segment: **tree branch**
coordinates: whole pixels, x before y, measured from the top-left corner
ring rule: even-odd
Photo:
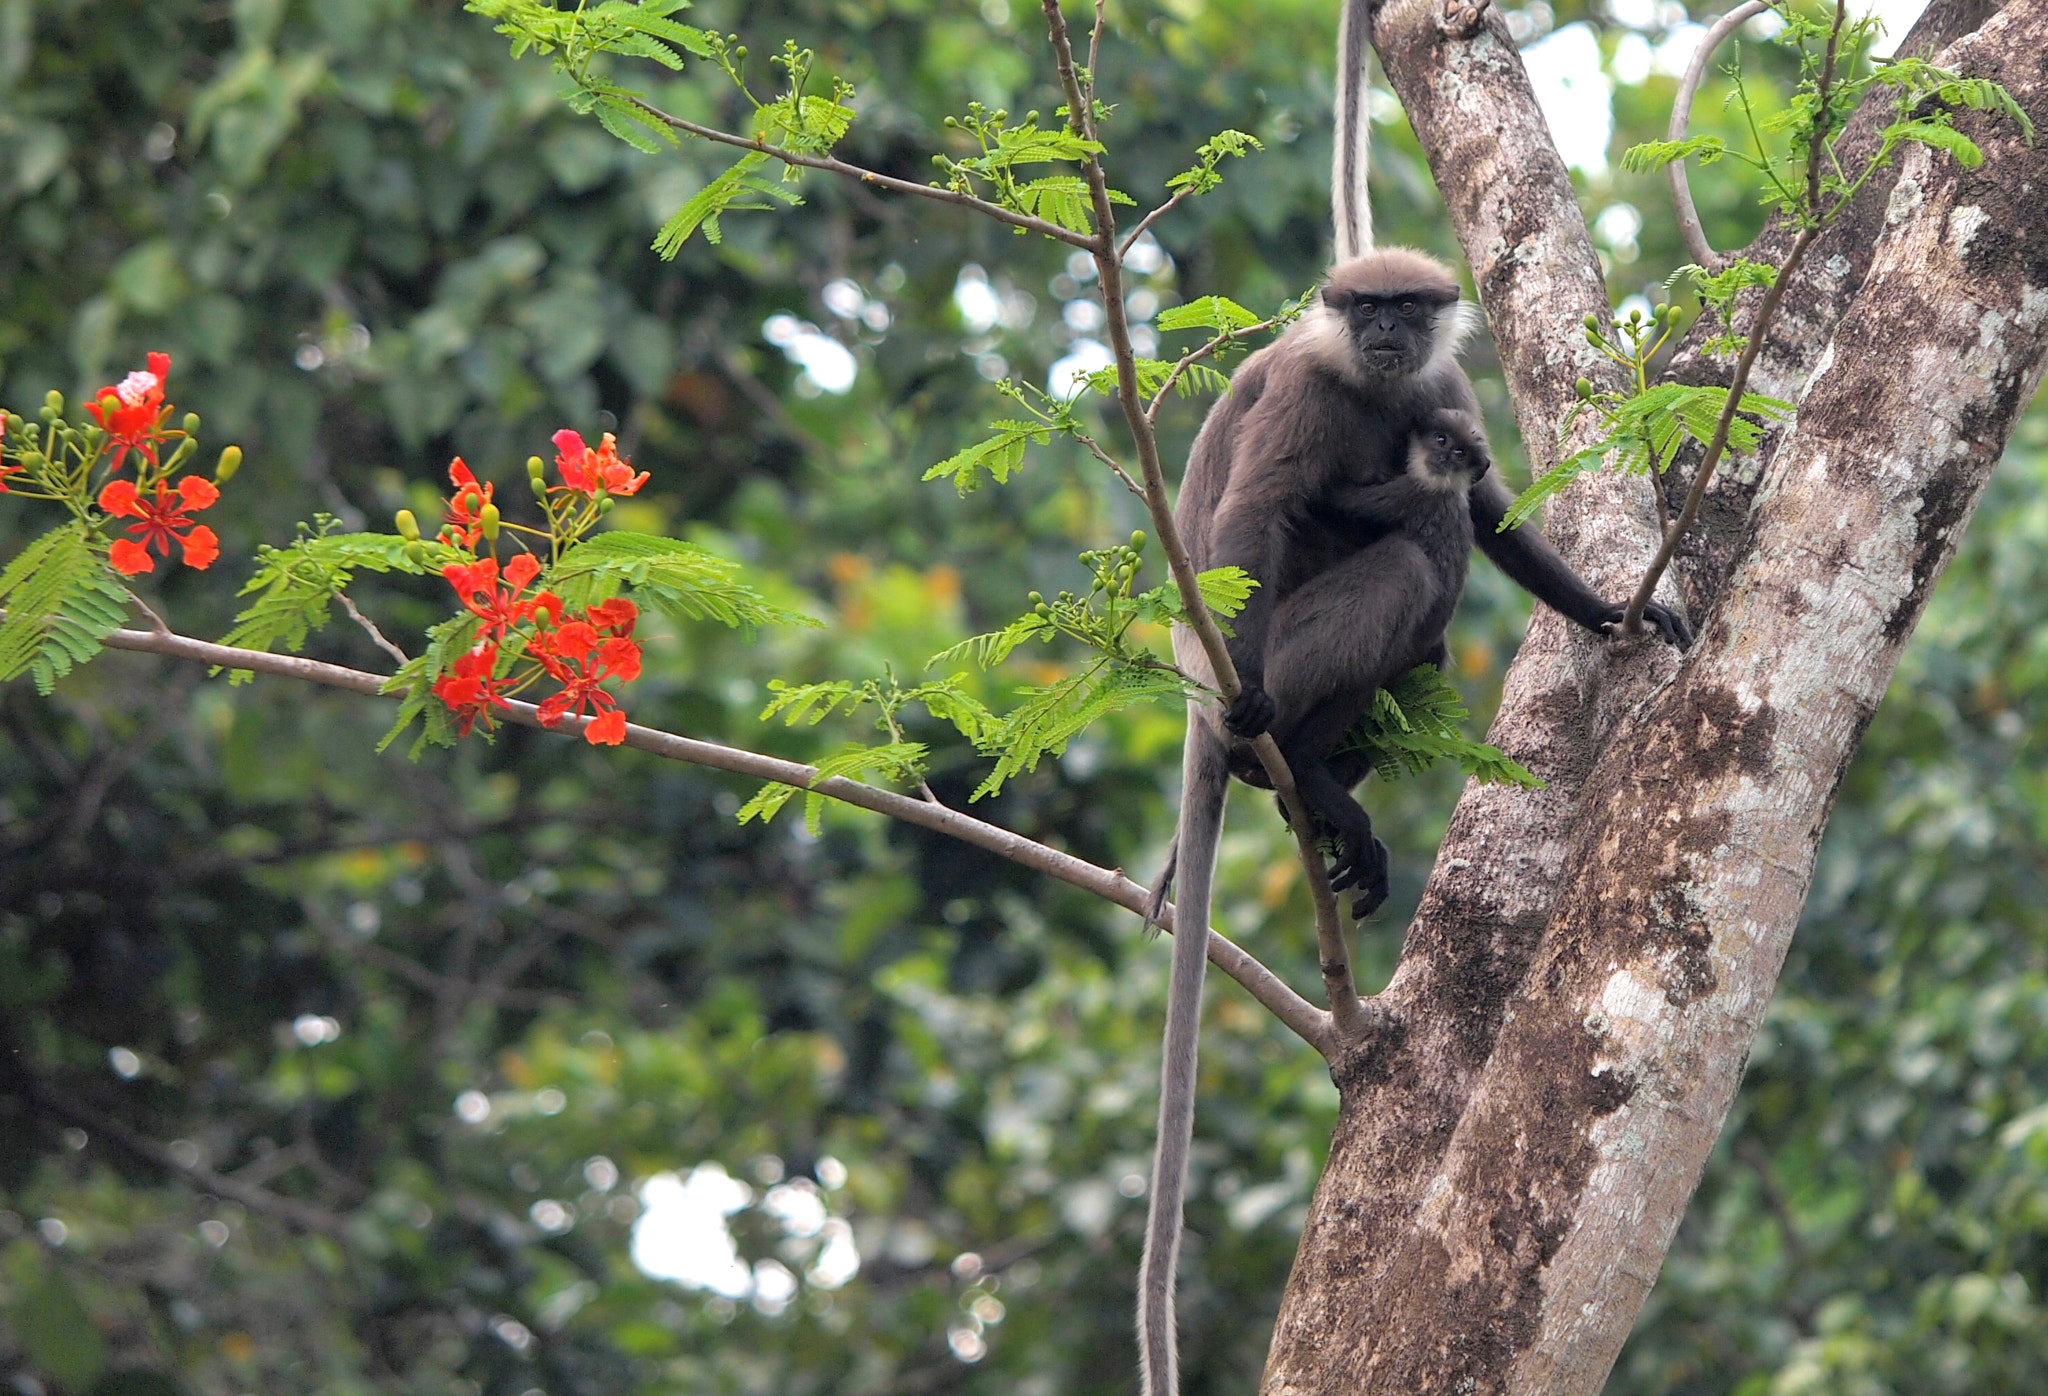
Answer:
[[[1117,366],[1118,401],[1139,453],[1146,503],[1192,629],[1198,637],[1225,701],[1235,701],[1242,686],[1216,621],[1202,600],[1197,575],[1173,519],[1153,424],[1138,396],[1135,361],[1123,299],[1121,262],[1107,180],[1099,158],[1091,155],[1083,163],[1096,230],[1088,245],[1096,264],[1110,342]],[[1338,1037],[1353,1041],[1367,1030],[1369,1020],[1357,995],[1341,920],[1315,833],[1315,826],[1282,754],[1268,733],[1251,743],[1286,811],[1306,875],[1315,911],[1320,963]],[[1086,105],[1074,64],[1071,41],[1058,0],[1041,0],[1073,129],[1084,134]]]
[[[815,767],[628,723],[623,744],[659,757],[795,786],[956,838],[1143,915],[1150,891],[1113,870],[1105,869],[947,807],[839,777],[819,779]],[[383,676],[303,657],[229,647],[168,633],[122,629],[102,638],[106,647],[300,680],[367,696],[388,697]],[[1247,951],[1213,930],[1209,931],[1208,959],[1313,1047],[1330,1050],[1330,1016],[1303,999]],[[550,730],[541,723],[535,705],[513,699],[501,713],[506,721],[565,734],[580,733],[587,719],[568,718]],[[1176,927],[1169,907],[1159,924],[1171,932]]]
[[[1019,213],[973,195],[935,185],[921,184],[872,171],[834,157],[809,155],[674,116],[640,98],[630,98],[632,104],[653,119],[671,128],[714,142],[762,153],[790,165],[820,170],[855,180],[863,184],[965,208],[1006,224],[1040,234],[1082,249],[1093,250],[1094,239],[1031,215]]]
[[[1678,86],[1666,139],[1675,142],[1687,139],[1691,107],[1709,61],[1721,42],[1739,26],[1770,7],[1766,0],[1748,0],[1717,20],[1706,32]],[[1731,259],[1715,251],[1708,242],[1690,191],[1684,160],[1676,160],[1666,167],[1676,218],[1690,257],[1709,274],[1722,271]]]

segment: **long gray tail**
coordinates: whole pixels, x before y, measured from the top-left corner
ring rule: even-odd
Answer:
[[[1369,68],[1372,49],[1372,20],[1370,0],[1344,0],[1341,16],[1337,58],[1333,149],[1332,198],[1336,260],[1343,263],[1373,248],[1374,242],[1367,183],[1369,160],[1370,126]]]
[[[1175,1396],[1178,1391],[1174,1294],[1194,1113],[1200,1015],[1213,877],[1229,778],[1226,749],[1198,718],[1196,705],[1190,704],[1176,860],[1181,892],[1176,908],[1162,1068],[1160,1107],[1146,1238],[1139,1282],[1138,1331],[1144,1396]]]

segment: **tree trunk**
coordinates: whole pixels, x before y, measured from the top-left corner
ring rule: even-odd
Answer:
[[[2048,233],[2038,211],[2048,180],[2048,147],[2028,149],[2007,124],[1960,116],[1989,158],[1974,172],[1920,150],[1903,158],[1858,295],[1809,291],[1797,340],[1818,353],[1796,420],[1764,469],[1699,643],[1681,667],[1660,648],[1580,641],[1543,616],[1512,671],[1494,739],[1551,781],[1537,794],[1467,790],[1384,1002],[1390,1026],[1339,1062],[1340,1123],[1281,1309],[1263,1389],[1270,1393],[1596,1392],[1604,1380],[1655,1275],[1722,1122],[1805,897],[1831,798],[1923,606],[2040,374],[2048,333]],[[1436,170],[1497,334],[1533,458],[1542,455],[1578,367],[1576,321],[1606,306],[1569,190],[1499,22],[1471,41],[1442,37],[1429,0],[1399,0],[1379,20],[1380,51]],[[1599,586],[1619,593],[1651,542],[1644,482],[1603,477],[1576,485],[1552,512],[1552,531]],[[1940,61],[2005,83],[2038,123],[2048,122],[2048,0],[2017,0]],[[1796,348],[1776,371],[1804,378]]]

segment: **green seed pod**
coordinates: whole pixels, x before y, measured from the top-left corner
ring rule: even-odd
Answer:
[[[530,456],[526,464],[526,471],[531,480],[539,481],[543,479],[545,471],[545,466],[541,458],[536,455]]]
[[[242,449],[237,445],[230,445],[223,449],[216,466],[214,475],[217,482],[224,483],[231,479],[239,469],[242,462]]]
[[[495,543],[500,530],[501,514],[496,504],[485,504],[479,514],[479,523],[483,536],[487,541]]]
[[[399,535],[410,543],[419,541],[420,536],[419,527],[415,516],[410,509],[401,509],[396,513],[394,522]]]
[[[415,539],[407,544],[405,551],[407,558],[416,566],[424,567],[426,563],[426,551],[423,543]]]
[[[183,417],[182,428],[187,435],[196,435],[200,429],[201,420],[198,414],[189,412]]]

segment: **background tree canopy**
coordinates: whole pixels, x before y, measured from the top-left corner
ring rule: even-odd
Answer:
[[[22,1394],[743,1392],[1124,1391],[1166,955],[1129,918],[987,855],[853,811],[738,826],[746,783],[515,729],[413,762],[372,752],[390,712],[357,698],[119,656],[96,662],[43,701],[18,684],[0,696],[0,1369]],[[1087,367],[1097,321],[1063,249],[942,210],[807,178],[798,210],[737,215],[666,263],[648,249],[656,228],[727,161],[702,146],[648,158],[562,106],[555,80],[451,1],[0,2],[0,403],[93,389],[159,348],[174,354],[172,396],[250,462],[214,515],[227,562],[164,587],[182,630],[224,631],[252,548],[323,512],[355,525],[435,503],[450,456],[508,483],[556,427],[612,431],[652,483],[613,517],[741,556],[828,629],[740,638],[717,627],[652,627],[636,718],[809,760],[866,730],[759,723],[767,681],[898,671],[1080,576],[1072,558],[1139,523],[1136,503],[1062,447],[1035,452],[1010,488],[963,494],[918,478],[1001,411],[991,380]],[[2038,1392],[2048,1377],[2048,777],[2041,712],[2048,685],[2048,411],[2021,431],[1844,788],[1808,911],[1734,1118],[1610,1390],[1633,1393]],[[1153,196],[1210,132],[1237,126],[1267,146],[1160,231],[1130,304],[1136,318],[1212,290],[1268,310],[1312,282],[1326,256],[1332,3],[1118,4],[1102,67],[1120,186]],[[1251,1386],[1336,1104],[1319,1060],[1227,983],[1212,991],[1182,1309],[1189,1391]],[[1049,113],[1059,100],[1031,13],[903,0],[746,6],[712,0],[690,16],[768,53],[794,35],[860,90],[853,159],[920,181],[964,102]],[[1178,716],[1134,709],[1004,788],[991,817],[1098,862],[1150,874],[1169,828]],[[1683,10],[1621,1],[1514,13],[1561,83],[1613,84],[1611,151],[1662,130]],[[1241,797],[1218,886],[1226,921],[1295,983],[1314,979],[1306,895],[1280,822]],[[1580,175],[1615,296],[1650,295],[1682,260],[1659,182],[1608,169],[1593,140]],[[1445,773],[1368,792],[1395,849],[1396,895],[1361,943],[1365,988],[1384,980],[1457,786]],[[1374,176],[1381,237],[1456,253],[1397,110],[1383,98]],[[1483,721],[1524,616],[1511,586],[1478,567],[1454,637],[1456,677]],[[1716,246],[1740,246],[1761,221],[1752,190],[1720,165],[1693,177]],[[443,610],[438,587],[400,579],[356,594],[404,646]],[[658,88],[668,110],[730,124],[735,94],[695,72]],[[931,783],[962,806],[987,767],[954,744]],[[984,683],[1043,682],[1067,656],[1033,647]],[[333,626],[315,652],[386,668],[359,630]],[[1504,456],[1516,454],[1499,379],[1480,377]],[[1176,460],[1200,419],[1194,402],[1168,410]],[[0,505],[0,556],[35,525]]]

